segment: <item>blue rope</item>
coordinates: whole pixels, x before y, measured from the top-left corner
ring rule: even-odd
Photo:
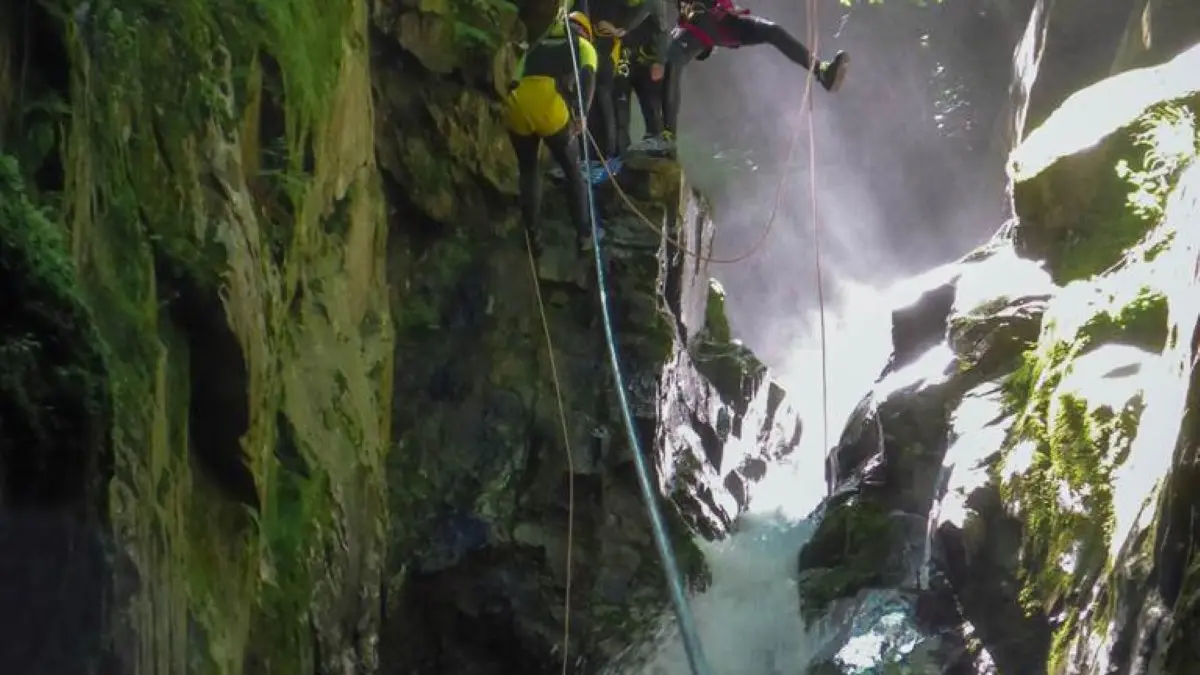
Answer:
[[[652,483],[644,455],[635,428],[620,364],[610,313],[606,276],[601,250],[593,183],[585,179],[595,266],[597,271],[598,289],[611,369],[615,380],[618,399],[645,504],[650,518],[656,546],[661,559],[687,657],[693,675],[712,675],[704,655],[692,613],[688,604],[683,579],[668,539],[662,514],[657,501],[657,492]],[[584,112],[583,88],[579,70],[579,63],[569,19],[564,13],[562,18],[573,63],[579,109]],[[588,144],[583,142],[583,163],[590,168],[590,155]]]

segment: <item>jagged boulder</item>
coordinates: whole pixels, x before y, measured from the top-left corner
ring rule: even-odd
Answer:
[[[1018,221],[1005,227],[992,243],[951,266],[950,277],[894,317],[895,359],[872,393],[856,411],[831,459],[838,490],[822,507],[821,526],[799,555],[802,608],[812,622],[826,627],[828,637],[811,673],[924,672],[1189,674],[1194,663],[1191,528],[1170,529],[1191,499],[1182,492],[1194,477],[1187,459],[1195,450],[1191,403],[1197,391],[1198,245],[1194,224],[1200,216],[1200,139],[1194,121],[1198,47],[1159,68],[1130,71],[1073,96],[1014,152]],[[1101,176],[1107,171],[1125,181],[1108,185],[1118,196],[1081,192],[1064,175]],[[1073,134],[1097,109],[1114,113],[1109,127]],[[886,543],[866,557],[865,546],[841,546],[857,540]],[[1067,220],[1074,235],[1047,234]],[[1066,143],[1059,153],[1045,152],[1050,138]],[[881,644],[864,657],[861,645]]]

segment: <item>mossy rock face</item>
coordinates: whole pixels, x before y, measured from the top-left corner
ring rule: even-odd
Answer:
[[[74,105],[58,112],[55,160],[29,169],[40,203],[57,204],[55,228],[68,235],[63,254],[79,272],[78,300],[88,313],[65,315],[61,325],[95,326],[95,341],[77,335],[77,354],[103,343],[112,413],[101,435],[112,448],[111,468],[92,473],[117,545],[135,566],[138,585],[111,607],[121,629],[111,635],[120,672],[301,672],[330,668],[347,653],[372,663],[377,583],[384,521],[381,461],[386,444],[391,330],[386,311],[378,179],[375,173],[363,2],[113,2],[104,0],[68,8],[49,2],[22,5],[36,32],[38,81],[62,83],[58,97]]]
[[[27,197],[15,158],[0,154],[0,270],[3,296],[7,298],[0,340],[0,402],[0,501],[9,509],[63,509],[95,522],[106,520],[107,499],[102,491],[111,471],[110,443],[111,405],[103,348],[90,312],[80,296],[75,269],[57,225]]]
[[[407,514],[390,528],[389,624],[385,627],[383,661],[388,669],[459,668],[433,646],[449,639],[445,649],[522,668],[550,667],[560,646],[568,518],[575,518],[571,654],[595,660],[611,658],[655,625],[667,602],[662,575],[630,457],[631,452],[614,388],[598,303],[591,252],[578,252],[560,188],[549,180],[545,183],[541,257],[531,265],[517,221],[514,157],[483,82],[463,85],[412,67],[393,82],[382,82],[380,155],[393,211],[390,267],[397,332],[395,417],[396,449],[388,458],[391,511]],[[660,230],[673,227],[683,185],[679,171],[626,169],[621,175],[623,196],[609,184],[598,190],[609,306],[635,432],[652,467],[662,442],[664,397],[689,399],[684,406],[708,406],[704,385],[675,392],[663,374],[679,358],[674,318],[661,293],[664,244]],[[693,536],[721,537],[725,524],[711,516],[706,490],[714,469],[689,449],[682,452],[660,502],[683,574],[697,588],[706,583],[707,567]],[[520,607],[509,625],[484,624],[474,606],[483,600]],[[475,591],[442,593],[440,587],[473,588],[484,560],[507,572]],[[522,654],[497,649],[484,634],[513,630]],[[415,598],[436,598],[437,620],[424,622]],[[481,628],[464,637],[456,626],[465,621]],[[575,487],[574,510],[567,502],[572,470]],[[679,382],[704,381],[692,372]],[[669,188],[656,175],[674,176]]]
[[[899,583],[905,575],[904,564],[896,559],[903,542],[903,533],[885,507],[868,501],[849,500],[834,507],[826,514],[810,540],[801,550],[798,557],[799,587],[801,612],[809,623],[820,616],[834,600],[852,597],[861,590],[874,587],[883,588]]]
[[[725,309],[725,292],[718,282],[714,279],[709,281],[704,327],[699,334],[693,350],[696,367],[712,384],[718,393],[726,403],[734,406],[738,415],[745,414],[745,406],[753,392],[762,382],[767,370],[755,354],[739,340],[734,339]]]
[[[559,184],[544,181],[541,258],[531,262],[518,220],[515,161],[493,86],[475,60],[490,49],[500,61],[516,36],[493,26],[496,45],[430,64],[427,45],[396,37],[395,27],[413,12],[434,13],[408,5],[378,7],[373,22],[388,38],[376,41],[378,118],[378,153],[391,208],[389,267],[397,332],[394,450],[388,458],[390,511],[406,514],[389,528],[388,621],[382,635],[384,669],[466,670],[465,660],[525,670],[556,667],[561,648],[568,519],[574,518],[570,654],[597,663],[612,658],[656,625],[668,602],[613,380],[598,299],[592,251],[578,252]],[[677,164],[623,168],[619,178],[596,189],[609,308],[634,431],[650,466],[663,469],[661,505],[681,569],[692,587],[703,588],[709,572],[693,537],[720,538],[738,507],[722,482],[728,470],[704,455],[707,442],[691,444],[672,437],[682,425],[709,439],[733,433],[732,408],[757,395],[763,369],[745,348],[735,357],[724,402],[678,344],[678,319],[666,298],[663,230],[676,231],[687,189]],[[479,604],[514,607],[512,617],[497,624],[479,611]],[[493,637],[509,635],[520,650],[499,649]],[[774,438],[770,420],[748,433]]]
[[[1144,286],[1131,301],[1119,307],[1102,310],[1089,319],[1080,329],[1081,338],[1086,340],[1085,348],[1112,343],[1130,344],[1150,352],[1159,353],[1167,346],[1169,327],[1169,307],[1167,294]]]
[[[1040,608],[1050,608],[1080,579],[1099,572],[1106,561],[1112,522],[1111,472],[1125,459],[1143,407],[1137,394],[1118,410],[1090,405],[1082,392],[1059,389],[1078,356],[1082,340],[1063,341],[1044,337],[1038,350],[1029,352],[1020,368],[1006,381],[1005,388],[1011,408],[1018,416],[1008,443],[1010,448],[1023,448],[1034,453],[1032,464],[1004,487],[1006,498],[1018,504],[1025,521],[1026,561],[1043,561],[1025,569],[1029,576],[1026,601]],[[1062,571],[1054,561],[1072,552],[1078,557],[1072,573]],[[1065,508],[1057,495],[1065,488],[1080,502],[1076,509]]]
[[[1014,238],[1022,255],[1045,260],[1052,277],[1058,284],[1089,277],[1118,264],[1127,250],[1143,239],[1154,224],[1154,206],[1164,198],[1166,189],[1194,148],[1167,147],[1157,141],[1179,133],[1175,130],[1192,122],[1179,118],[1180,105],[1192,103],[1200,86],[1200,76],[1195,74],[1194,54],[1186,53],[1159,67],[1125,72],[1074,94],[1022,143],[1010,160],[1010,172],[1014,180],[1014,200],[1019,221]]]
[[[7,607],[22,607],[22,620],[12,625],[0,653],[7,667],[23,672],[93,672],[105,658],[112,629],[111,617],[99,610],[109,599],[117,555],[109,544],[107,483],[112,473],[111,437],[112,407],[104,349],[90,312],[81,297],[74,265],[53,214],[36,205],[27,193],[15,158],[0,154],[0,294],[5,298],[0,327],[0,508],[0,563],[6,571],[2,596]],[[30,649],[30,644],[73,644],[72,649]]]
[[[802,555],[801,589],[820,608],[833,596],[858,598],[835,606],[840,618],[871,622],[862,588],[879,584],[878,570],[845,554],[829,556],[836,562],[812,560],[846,536],[842,510],[862,509],[866,503],[938,519],[927,571],[913,614],[923,636],[936,637],[943,625],[969,630],[972,652],[988,651],[998,673],[1135,671],[1145,645],[1156,644],[1162,674],[1190,673],[1196,661],[1194,610],[1197,567],[1192,517],[1200,484],[1195,467],[1197,391],[1196,229],[1200,174],[1195,92],[1200,88],[1200,46],[1162,66],[1115,76],[1071,97],[1011,158],[1021,221],[1003,229],[991,245],[954,265],[957,291],[947,321],[940,311],[910,322],[936,340],[942,326],[958,370],[938,381],[895,392],[880,404],[867,397],[846,428],[846,461],[836,462],[838,489],[827,505],[827,519]],[[1128,476],[1150,466],[1162,474],[1147,495],[1131,494]],[[1029,260],[1002,251],[1011,235],[1017,252],[1043,259],[1049,275],[1006,267]],[[881,583],[902,594],[911,578]],[[938,513],[921,495],[942,494]],[[939,654],[935,666],[956,673]],[[921,599],[938,610],[922,614]],[[992,274],[973,279],[975,266]],[[857,494],[850,506],[841,503],[847,494]],[[1174,443],[1173,460],[1161,454]]]
[[[948,340],[961,360],[961,368],[981,371],[985,380],[1011,364],[1036,342],[1041,330],[1042,318],[1047,308],[1048,296],[1014,298],[999,298],[996,302],[977,308],[966,314],[953,316],[949,322]]]

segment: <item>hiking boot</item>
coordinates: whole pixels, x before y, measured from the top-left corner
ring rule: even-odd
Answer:
[[[663,130],[654,141],[654,145],[653,154],[671,159],[676,158],[676,141],[674,132],[670,130]]]
[[[844,52],[838,52],[831,62],[821,62],[818,67],[817,78],[821,85],[829,92],[836,92],[840,87],[844,78],[850,60],[848,55]]]
[[[630,145],[626,153],[650,153],[661,152],[664,147],[662,139],[657,135],[647,135],[637,142]]]

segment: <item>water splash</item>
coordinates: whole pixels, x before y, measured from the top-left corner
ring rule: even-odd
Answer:
[[[803,672],[811,651],[799,614],[798,597],[794,576],[796,553],[812,534],[813,527],[808,520],[792,521],[779,512],[744,517],[740,523],[738,532],[724,541],[702,545],[712,571],[712,583],[708,591],[692,598],[692,607],[709,662],[715,672],[742,675],[792,675]],[[667,617],[654,638],[604,671],[606,675],[691,675],[674,619]]]

